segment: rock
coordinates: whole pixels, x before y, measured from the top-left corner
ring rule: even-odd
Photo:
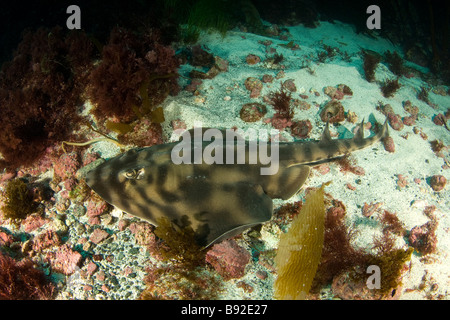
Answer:
[[[206,262],[210,263],[218,273],[226,279],[236,278],[240,278],[244,275],[245,267],[249,262],[251,257],[250,253],[241,247],[233,240],[226,240],[222,242],[217,244],[216,244],[207,252],[206,257]]]
[[[392,137],[388,136],[389,137],[386,137],[382,140],[385,150],[392,153],[395,152],[395,146],[394,141]]]
[[[264,83],[272,83],[274,79],[274,77],[272,75],[266,74],[264,76],[263,74],[262,81]]]
[[[98,269],[98,267],[95,263],[91,261],[87,266],[87,274],[88,276],[92,276]]]
[[[77,153],[75,152],[70,152],[72,153],[67,153],[63,154],[57,161],[56,160],[53,166],[55,175],[59,177],[63,180],[64,180],[70,177],[74,177],[81,164]]]
[[[267,109],[265,105],[258,103],[247,103],[242,106],[240,113],[240,117],[243,121],[250,122],[255,122],[261,120],[266,113],[267,113]]]
[[[400,115],[396,114],[392,112],[389,112],[387,115],[389,124],[393,129],[398,131],[402,130],[404,126],[401,118]]]
[[[215,67],[221,72],[227,72],[228,67],[229,63],[228,61],[218,56],[215,56]]]
[[[253,54],[248,54],[250,55],[247,55],[246,59],[246,63],[250,65],[253,65],[259,63],[261,60],[258,56]]]
[[[344,109],[342,105],[339,101],[335,100],[332,100],[327,103],[324,107],[320,114],[322,121],[331,123],[340,122],[345,120],[345,114]]]
[[[250,77],[246,79],[244,84],[247,90],[250,91],[250,97],[252,98],[256,98],[260,96],[261,91],[263,87],[262,81],[258,79],[253,77]]]
[[[75,272],[80,265],[82,260],[82,256],[79,252],[75,251],[66,244],[65,244],[60,247],[56,253],[52,252],[47,255],[47,257],[53,269],[57,272],[62,273],[66,275],[69,275]]]
[[[282,88],[284,88],[291,92],[296,92],[297,90],[295,83],[293,79],[287,79],[289,80],[285,80],[282,84]]]
[[[25,232],[29,233],[41,227],[51,220],[44,218],[40,215],[36,214],[31,214],[33,215],[28,216],[22,223]]]
[[[51,230],[44,231],[46,232],[41,233],[34,238],[32,242],[32,248],[34,252],[41,252],[42,250],[61,245],[61,240],[57,233],[56,232]]]
[[[352,96],[353,94],[352,90],[348,86],[344,84],[340,84],[337,88],[332,86],[328,86],[323,89],[324,93],[333,99],[342,100],[346,94],[347,95]]]
[[[408,117],[403,117],[402,120],[403,124],[409,126],[415,125],[416,117],[417,116],[406,116]]]
[[[96,228],[93,232],[90,237],[90,241],[96,244],[98,244],[104,240],[109,237],[109,233],[102,229],[98,228]]]
[[[194,66],[204,67],[208,67],[210,68],[214,65],[215,61],[214,57],[213,55],[202,48],[201,45],[195,45],[197,46],[193,46],[191,50],[192,56],[191,64]]]
[[[382,299],[387,300],[398,300],[402,291],[398,288],[393,288],[390,294],[384,295],[379,294],[379,290],[369,289],[365,281],[356,281],[352,279],[352,275],[347,272],[343,272],[343,273],[335,277],[334,277],[331,288],[333,293],[340,298],[346,300],[378,300]]]
[[[88,203],[87,208],[87,216],[90,217],[94,217],[99,216],[107,212],[109,209],[110,208],[107,202],[103,201],[94,201],[90,200]]]
[[[311,122],[308,120],[303,120],[299,121],[294,121],[291,126],[291,135],[295,137],[303,139],[307,138],[312,128]]]
[[[430,178],[430,185],[433,190],[437,192],[441,191],[445,187],[446,183],[446,179],[444,176],[440,175],[435,175]]]

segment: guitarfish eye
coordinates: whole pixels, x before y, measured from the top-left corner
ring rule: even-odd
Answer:
[[[124,172],[123,175],[128,179],[133,179],[138,180],[143,178],[144,176],[145,170],[144,168],[140,168],[138,169],[134,169]]]

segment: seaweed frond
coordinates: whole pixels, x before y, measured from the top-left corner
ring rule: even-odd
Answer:
[[[401,86],[397,79],[393,80],[388,79],[381,87],[381,91],[384,97],[388,98],[389,97],[393,96],[395,93]]]
[[[290,107],[291,96],[291,92],[290,92],[286,90],[285,91],[283,87],[278,91],[269,93],[269,103],[273,106],[276,111],[276,112],[281,118],[292,119],[292,118],[294,114]]]
[[[26,183],[20,179],[13,179],[15,180],[10,180],[7,184],[3,195],[5,199],[5,204],[2,208],[2,210],[6,219],[10,219],[13,223],[17,224],[24,219],[30,214],[36,211],[37,205],[33,200],[33,196],[31,192],[28,188]]]
[[[365,75],[366,80],[370,82],[376,81],[375,80],[375,71],[380,61],[380,57],[379,57],[374,54],[369,53],[367,52],[363,52],[363,56],[364,62],[363,67]]]
[[[403,75],[404,71],[405,71],[403,58],[396,52],[391,53],[390,51],[386,51],[384,55],[385,59],[388,64],[388,66],[389,70],[397,76],[399,76]]]
[[[205,253],[201,246],[197,244],[195,233],[193,229],[187,224],[180,226],[174,223],[167,218],[161,218],[157,220],[158,224],[154,232],[156,236],[164,241],[165,246],[161,246],[160,252],[165,260],[175,260],[184,265],[185,266],[195,267],[204,263]]]
[[[12,258],[0,252],[0,300],[38,300],[51,299],[54,293],[55,286],[50,282],[48,281],[43,272],[35,267],[33,262],[29,260],[25,260],[18,262]]]

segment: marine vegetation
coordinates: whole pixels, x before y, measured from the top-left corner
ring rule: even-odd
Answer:
[[[391,53],[388,49],[388,51],[384,53],[384,58],[388,65],[389,70],[395,75],[397,76],[401,76],[404,74],[405,70],[403,58],[396,52]]]
[[[162,218],[158,220],[158,227],[154,230],[154,234],[159,238],[157,246],[158,254],[163,261],[171,261],[172,265],[168,268],[164,267],[153,267],[148,268],[148,274],[144,281],[147,287],[141,294],[140,299],[147,300],[170,299],[194,299],[199,300],[215,298],[221,290],[221,285],[220,278],[206,269],[205,262],[205,257],[206,251],[196,244],[194,230],[188,225],[180,227],[176,225],[166,218]]]
[[[91,60],[95,53],[94,47],[85,33],[81,32],[65,32],[62,28],[56,27],[50,30],[42,28],[34,32],[26,32],[16,51],[12,61],[4,64],[0,76],[0,92],[1,110],[0,125],[2,129],[0,133],[0,152],[3,156],[2,166],[18,167],[22,165],[29,166],[43,155],[48,147],[53,144],[67,139],[81,118],[77,113],[77,109],[81,104],[80,96],[84,89],[86,75],[91,66]]]
[[[53,295],[55,287],[51,282],[49,282],[42,271],[36,268],[33,262],[25,259],[19,262],[8,256],[0,252],[0,300],[42,300],[51,299]]]
[[[273,106],[276,111],[276,116],[287,119],[291,120],[294,114],[290,107],[291,96],[291,92],[288,91],[283,88],[279,90],[274,92],[269,93],[269,103]]]
[[[152,30],[144,34],[138,34],[122,28],[116,28],[111,31],[109,42],[103,47],[100,63],[94,68],[89,77],[88,95],[96,107],[92,112],[97,119],[103,122],[106,118],[114,118],[126,123],[145,115],[150,116],[153,123],[159,123],[164,121],[158,106],[170,94],[176,95],[179,90],[177,80],[179,63],[175,56],[175,52],[171,47],[162,45],[160,41],[160,35],[157,30]]]
[[[169,19],[175,20],[179,24],[186,24],[187,28],[183,32],[185,41],[195,42],[201,30],[207,30],[212,29],[218,31],[223,35],[237,24],[237,22],[245,22],[247,27],[253,32],[260,33],[263,31],[263,25],[258,11],[251,0],[184,0],[171,0],[165,2],[165,14],[167,14]]]
[[[381,91],[384,97],[389,98],[387,97],[392,97],[395,93],[401,86],[398,80],[399,79],[392,80],[388,79],[382,84],[381,89]]]
[[[15,179],[9,181],[6,185],[5,190],[3,194],[4,200],[5,205],[1,209],[3,213],[4,218],[9,219],[14,223],[17,223],[26,218],[30,214],[36,211],[37,207],[37,203],[33,201],[33,196],[30,190],[28,189],[27,184],[20,179]]]
[[[164,260],[175,260],[185,266],[193,268],[203,263],[205,256],[205,254],[201,246],[197,245],[194,230],[188,225],[180,227],[171,222],[168,218],[160,218],[158,221],[158,225],[153,233],[163,241],[164,245],[161,246],[159,251]]]
[[[370,53],[365,51],[363,51],[363,57],[364,61],[363,66],[365,77],[368,82],[374,82],[375,80],[375,71],[377,66],[381,59],[379,56],[374,53]]]
[[[361,288],[361,290],[353,290],[352,296],[345,295],[340,297],[345,299],[350,298],[380,299],[391,298],[395,295],[397,289],[401,284],[402,275],[411,256],[413,249],[409,247],[405,249],[395,247],[395,237],[403,231],[397,218],[392,214],[384,214],[380,220],[383,227],[383,234],[373,240],[372,252],[368,253],[362,248],[355,248],[352,244],[357,234],[351,227],[346,226],[345,221],[346,208],[340,200],[327,198],[327,212],[325,220],[325,231],[324,242],[321,260],[312,286],[311,293],[318,293],[322,287],[333,282],[335,286],[341,278],[353,288]],[[371,265],[378,266],[382,275],[379,289],[369,290],[369,294],[364,292],[368,275],[365,270]]]
[[[324,239],[324,223],[325,217],[324,188],[329,183],[321,185],[322,187],[310,193],[307,197],[299,215],[296,216],[292,222],[288,232],[281,235],[275,260],[278,276],[274,284],[275,298],[280,299],[305,299],[310,289],[318,266],[320,261]]]

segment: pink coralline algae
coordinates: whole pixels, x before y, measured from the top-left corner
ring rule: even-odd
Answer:
[[[404,125],[404,124],[400,115],[396,114],[395,113],[391,105],[389,104],[385,104],[387,105],[381,105],[376,108],[380,111],[387,117],[389,125],[395,130],[399,131],[403,129]],[[409,125],[413,123],[412,119],[406,119],[407,125]]]
[[[177,119],[171,121],[171,125],[174,131],[177,130],[185,130],[187,129],[187,125],[186,124],[183,120]]]
[[[138,222],[134,223],[130,223],[129,230],[133,233],[135,237],[136,243],[143,246],[147,246],[152,247],[155,245],[156,241],[156,237],[154,233],[153,232],[154,227],[150,224],[146,222]]]
[[[33,214],[29,216],[22,222],[22,225],[25,232],[29,233],[41,227],[51,220],[47,219],[46,219],[41,216],[37,214]]]
[[[79,267],[82,261],[82,255],[78,252],[72,249],[69,245],[65,244],[58,249],[58,251],[49,253],[47,257],[54,271],[59,272],[65,275],[69,275],[76,271],[77,267]]]
[[[54,164],[53,169],[54,167],[54,173],[63,180],[64,180],[70,177],[74,177],[77,171],[80,167],[80,161],[77,153],[76,152],[72,152],[70,153],[66,153],[61,156]]]
[[[249,263],[251,255],[246,250],[241,247],[233,240],[226,240],[222,242],[217,244],[216,244],[207,252],[206,257],[206,262],[210,263],[219,274],[223,276],[227,280],[233,278],[241,278],[244,274],[246,265]]]
[[[352,96],[353,94],[352,90],[346,85],[344,84],[340,84],[337,88],[332,86],[328,86],[324,88],[324,93],[333,99],[342,100],[346,94],[347,95]]]
[[[416,116],[406,116],[408,117],[403,117],[402,120],[403,124],[408,126],[412,126],[415,125],[415,122],[417,118]]]
[[[52,248],[52,247],[61,245],[61,240],[57,233],[54,231],[48,230],[38,235],[33,239],[32,248],[34,252],[41,252],[42,250]]]
[[[395,152],[395,146],[394,141],[392,137],[388,136],[389,137],[386,137],[382,140],[385,150],[392,153]]]
[[[435,175],[430,178],[430,185],[433,190],[437,192],[441,191],[445,187],[446,183],[446,179],[444,176],[440,175]]]
[[[394,113],[388,113],[387,115],[389,124],[393,129],[398,131],[402,130],[404,126],[402,120],[400,116]]]
[[[87,216],[90,217],[94,217],[99,216],[105,213],[110,209],[110,205],[107,202],[103,201],[92,201],[92,200],[88,202],[87,209]]]
[[[379,202],[377,203],[373,203],[371,202],[370,204],[364,203],[364,205],[362,209],[362,213],[365,217],[369,217],[373,215],[383,203]]]
[[[401,174],[397,174],[396,177],[397,175],[397,183],[398,187],[403,188],[407,186],[408,185],[408,181],[407,181],[406,177]]]
[[[85,166],[96,160],[100,158],[100,156],[98,152],[85,152],[83,155],[82,166]]]
[[[92,233],[90,236],[90,241],[94,243],[94,244],[98,244],[104,240],[109,237],[109,233],[102,229],[98,228],[96,228]]]
[[[0,231],[0,246],[2,247],[6,247],[10,245],[14,242],[14,237],[12,235],[2,231]]]
[[[292,121],[289,119],[282,116],[278,114],[276,114],[270,119],[271,123],[274,128],[279,130],[283,130],[287,127],[289,127],[292,125]]]

